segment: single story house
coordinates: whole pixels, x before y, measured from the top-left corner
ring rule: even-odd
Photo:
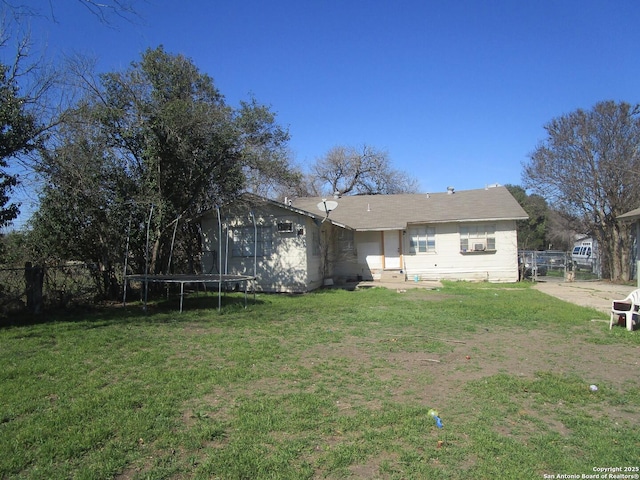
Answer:
[[[337,198],[298,198],[281,202],[246,194],[227,206],[206,213],[201,219],[204,250],[203,265],[205,273],[255,274],[257,290],[275,292],[307,292],[324,285],[363,280],[382,280],[389,276],[409,281],[450,279],[475,281],[514,282],[518,280],[517,241],[516,222],[529,217],[505,186],[494,186],[482,189],[459,191],[449,188],[447,192],[427,194],[369,195],[347,196]]]

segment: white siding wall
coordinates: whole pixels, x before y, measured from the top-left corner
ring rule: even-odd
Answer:
[[[443,279],[500,282],[514,282],[518,280],[517,257],[517,237],[515,221],[494,222],[496,229],[495,234],[496,252],[460,253],[460,245],[459,224],[436,224],[436,252],[410,255],[407,235],[405,235],[403,250],[405,253],[404,262],[408,279],[413,279],[417,274],[421,280],[438,280]]]
[[[354,232],[354,240],[357,254],[356,258],[349,261],[336,255],[337,260],[335,261],[333,273],[339,282],[346,280],[362,278],[362,280],[368,280],[379,279],[383,264],[382,240],[381,232]]]
[[[256,272],[257,278],[256,289],[260,291],[277,292],[304,292],[311,289],[309,282],[318,285],[317,275],[309,277],[307,273],[308,265],[307,256],[310,246],[307,241],[310,232],[308,218],[274,206],[269,206],[254,210],[257,226],[270,229],[272,241],[270,256],[258,256]],[[229,212],[223,213],[222,264],[223,273],[253,275],[254,271],[254,256],[233,256],[233,228],[248,227],[253,229],[253,223],[247,211]],[[214,257],[219,256],[218,225],[216,213],[214,212],[202,218],[203,242],[203,271],[211,273],[217,273],[217,265],[213,265]],[[278,232],[278,222],[292,222],[293,232]]]
[[[307,291],[321,287],[324,282],[322,264],[322,249],[320,243],[326,234],[326,230],[329,224],[323,224],[320,228],[311,218],[307,218],[305,230],[307,267]]]
[[[499,222],[490,222],[496,226],[495,234],[496,250],[491,252],[460,253],[460,225],[456,223],[430,225],[436,228],[436,252],[411,254],[409,247],[409,234],[402,235],[402,267],[406,274],[408,280],[413,280],[417,274],[419,280],[439,280],[443,279],[477,281],[506,282],[514,282],[518,280],[517,258],[517,236],[515,228],[515,221],[503,221]],[[382,232],[355,232],[355,239],[358,259],[350,261],[336,261],[333,273],[338,282],[360,277],[364,280],[379,280],[384,267]]]
[[[381,273],[384,266],[382,232],[356,232],[358,256],[358,263],[363,267],[362,270],[365,274],[365,277],[380,278]]]

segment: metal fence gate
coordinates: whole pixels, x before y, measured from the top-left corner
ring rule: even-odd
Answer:
[[[549,250],[545,251],[529,251],[523,250],[518,253],[519,276],[520,280],[548,281],[582,281],[597,280],[601,278],[599,265],[589,264],[573,261],[571,252]]]

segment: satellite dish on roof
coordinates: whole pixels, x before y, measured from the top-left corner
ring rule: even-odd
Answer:
[[[336,201],[323,199],[322,201],[317,204],[317,208],[321,211],[325,213],[328,218],[329,213],[337,208],[338,204]]]

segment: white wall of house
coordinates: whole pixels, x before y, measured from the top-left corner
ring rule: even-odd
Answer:
[[[312,229],[313,221],[307,217],[272,205],[266,205],[254,211],[259,240],[258,255],[254,263],[254,223],[247,210],[222,212],[222,245],[220,249],[218,221],[215,210],[201,219],[203,235],[203,271],[210,273],[218,273],[218,266],[213,264],[216,258],[222,258],[222,273],[249,275],[256,273],[256,290],[268,292],[304,292],[322,285],[315,267],[307,263],[308,253],[312,247],[308,241]]]
[[[338,236],[339,227],[334,227],[332,246],[333,251],[331,256],[333,265],[332,274],[335,278],[337,282],[341,282],[353,280],[369,280],[379,279],[383,265],[382,242],[382,235],[380,231],[366,232],[352,232],[346,235],[351,235],[353,239],[353,252],[346,251],[344,240],[341,245]]]
[[[460,225],[472,225],[472,223],[460,224],[456,223],[436,224],[431,226],[435,228],[435,252],[410,254],[408,234],[404,234],[404,262],[407,278],[411,281],[416,275],[422,280],[439,280],[443,279],[458,280],[502,282],[514,282],[518,280],[517,252],[517,237],[515,221],[490,222],[495,228],[495,250],[475,252],[462,252],[460,244]]]
[[[331,272],[325,270],[328,266],[323,262],[324,254],[322,240],[327,234],[327,230],[331,228],[329,223],[319,225],[310,218],[306,218],[305,236],[306,240],[306,251],[307,271],[306,292],[321,287],[324,282],[324,278],[330,276]]]
[[[506,282],[514,282],[518,280],[517,250],[517,237],[515,221],[492,222],[447,223],[428,225],[435,230],[435,250],[423,253],[411,253],[409,229],[397,232],[401,237],[401,267],[409,281],[417,277],[421,280],[439,280],[443,279],[477,281]],[[336,262],[333,273],[338,281],[360,278],[364,280],[379,280],[386,266],[384,254],[384,231],[361,231],[354,234],[357,257],[349,261]],[[477,252],[461,252],[460,226],[477,225],[491,225],[494,229],[495,249]]]
[[[373,231],[371,232],[356,232],[355,236],[356,240],[358,266],[365,279],[379,279],[384,266],[383,243],[383,232]]]

